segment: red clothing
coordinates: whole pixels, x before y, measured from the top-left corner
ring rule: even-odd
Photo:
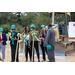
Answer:
[[[0,43],[3,39],[3,34],[2,36],[2,40],[0,36]]]
[[[46,35],[42,34],[42,38],[45,38],[45,36]],[[43,39],[42,42],[43,44]]]

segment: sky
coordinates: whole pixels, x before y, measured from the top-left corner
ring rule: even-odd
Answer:
[[[25,12],[20,12],[25,15],[26,15]],[[16,12],[13,12],[14,15]]]

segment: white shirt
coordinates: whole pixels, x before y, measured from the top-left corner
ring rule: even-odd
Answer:
[[[2,38],[2,33],[0,36],[1,40]]]
[[[25,36],[28,36],[26,37],[26,41],[29,41],[29,34]]]

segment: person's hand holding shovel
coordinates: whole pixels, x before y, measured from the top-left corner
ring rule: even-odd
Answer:
[[[11,38],[13,39],[11,40],[15,40],[14,41],[18,39]]]
[[[44,38],[41,39],[44,41]]]

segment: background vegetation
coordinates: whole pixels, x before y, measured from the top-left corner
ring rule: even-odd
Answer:
[[[34,24],[35,25],[37,30],[40,30],[40,26],[43,25],[41,24],[48,25],[48,19],[49,13],[47,12],[0,12],[0,28],[1,26],[4,30],[4,33],[8,33],[6,32],[10,31],[10,28],[12,24],[16,25],[16,31],[22,33],[24,30],[25,26],[29,26],[30,28],[30,25]],[[64,22],[65,25],[65,18],[64,14],[59,14],[58,16],[58,13],[55,17],[55,23],[59,24],[61,21]],[[74,21],[75,21],[75,12],[71,12],[71,20]],[[67,14],[67,19],[69,23],[69,17]],[[52,17],[51,15],[50,23],[52,23]]]

